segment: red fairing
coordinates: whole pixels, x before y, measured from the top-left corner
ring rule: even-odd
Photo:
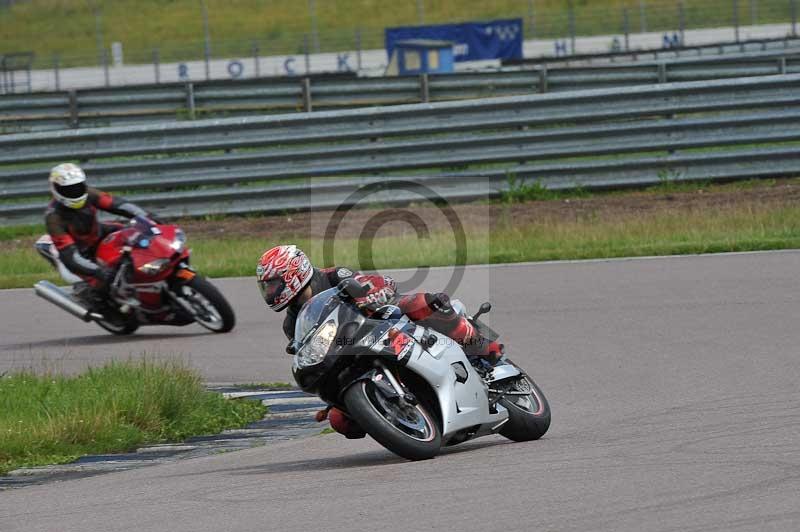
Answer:
[[[177,250],[171,246],[176,238],[177,227],[172,225],[158,225],[159,234],[142,236],[138,229],[131,227],[126,227],[107,236],[100,244],[97,249],[96,258],[101,265],[114,268],[118,267],[126,247],[130,247],[130,253],[133,265],[133,275],[132,282],[137,288],[137,297],[145,307],[159,308],[162,304],[160,290],[152,290],[155,284],[173,277],[180,262],[187,260],[191,252],[187,249]],[[160,259],[166,259],[170,262],[158,273],[152,276],[143,272],[139,269],[144,265]],[[141,245],[142,238],[148,241],[146,246]]]

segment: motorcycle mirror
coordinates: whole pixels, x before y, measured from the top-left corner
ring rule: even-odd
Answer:
[[[484,302],[479,308],[478,312],[474,314],[472,318],[473,320],[478,319],[478,317],[491,311],[492,305],[488,302]]]

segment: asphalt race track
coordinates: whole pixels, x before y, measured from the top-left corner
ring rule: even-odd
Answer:
[[[788,531],[800,529],[800,305],[800,251],[733,255],[469,268],[457,294],[472,306],[488,297],[496,306],[488,321],[502,333],[511,357],[528,369],[547,394],[554,414],[550,432],[539,442],[511,443],[500,437],[485,438],[449,449],[432,461],[409,463],[395,457],[370,440],[349,441],[337,435],[316,436],[259,448],[82,479],[0,492],[0,531],[143,532],[362,530],[577,531]],[[218,283],[235,304],[240,324],[231,335],[213,336],[194,326],[181,329],[152,329],[123,341],[83,324],[24,290],[0,293],[0,373],[14,367],[48,366],[75,372],[88,364],[150,351],[154,356],[181,355],[199,368],[210,382],[246,382],[287,379],[290,372],[278,316],[264,309],[251,280],[225,280]],[[435,270],[424,285],[430,289],[445,281],[448,271]]]

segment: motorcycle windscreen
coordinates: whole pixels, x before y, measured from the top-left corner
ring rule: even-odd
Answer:
[[[340,303],[337,290],[335,288],[331,288],[320,293],[314,296],[304,304],[299,313],[296,321],[294,338],[296,342],[301,342],[305,339],[309,332],[316,328],[320,321],[329,315],[333,308]]]

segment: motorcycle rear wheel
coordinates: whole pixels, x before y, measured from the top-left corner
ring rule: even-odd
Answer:
[[[406,459],[415,461],[432,458],[439,453],[441,446],[441,431],[435,419],[422,404],[412,406],[400,406],[383,395],[380,390],[369,381],[359,381],[352,386],[345,392],[344,401],[350,414],[369,435],[388,450]]]
[[[501,427],[500,434],[511,440],[519,442],[537,440],[545,434],[550,426],[551,416],[549,404],[543,393],[536,383],[528,376],[524,374],[519,378],[507,385],[507,389],[517,392],[530,392],[525,395],[507,395],[498,402],[509,411],[509,420]]]

